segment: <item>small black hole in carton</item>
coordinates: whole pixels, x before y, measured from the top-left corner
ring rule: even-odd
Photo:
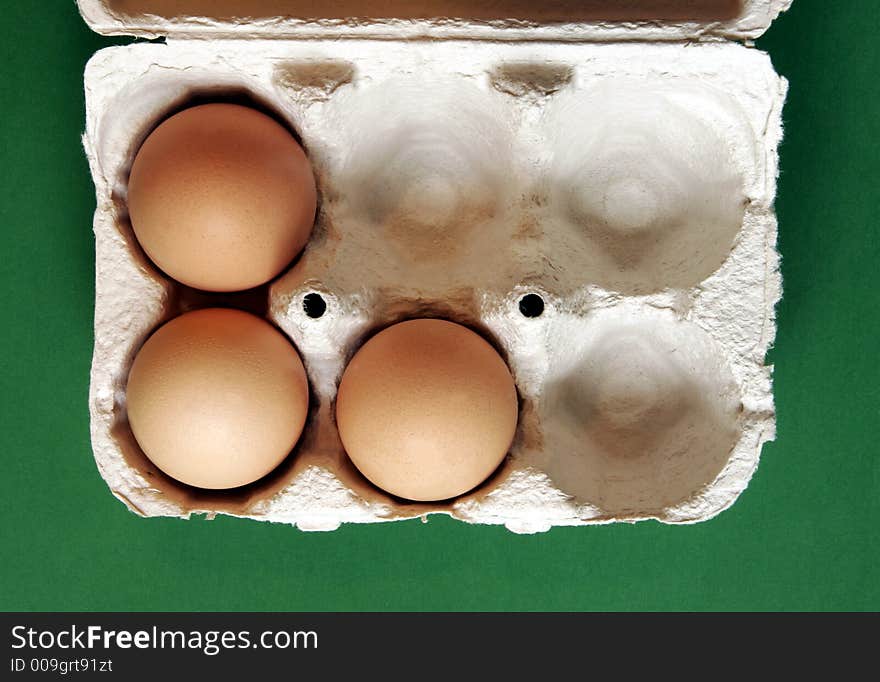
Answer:
[[[524,317],[531,318],[535,318],[541,316],[544,310],[544,301],[542,297],[536,294],[527,294],[520,299],[519,304],[519,310]]]
[[[309,318],[316,319],[321,318],[326,311],[327,305],[323,297],[317,293],[308,293],[303,300],[303,309],[305,313]]]

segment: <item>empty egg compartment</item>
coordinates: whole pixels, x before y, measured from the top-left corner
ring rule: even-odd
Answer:
[[[333,529],[341,523],[394,520],[441,512],[469,522],[502,524],[518,532],[620,520],[700,521],[728,507],[749,482],[763,443],[774,435],[770,372],[763,357],[773,338],[773,308],[779,293],[773,202],[785,85],[763,53],[737,44],[486,42],[482,41],[250,40],[183,40],[109,48],[95,55],[86,69],[87,127],[84,140],[96,185],[96,340],[91,389],[92,437],[97,462],[113,493],[143,516],[223,513],[294,524],[305,529]],[[140,142],[163,117],[192,101],[245,97],[276,115],[297,133],[312,163],[321,199],[312,239],[294,265],[262,291],[228,302],[267,316],[293,341],[307,369],[312,399],[307,426],[294,452],[277,471],[252,486],[221,493],[189,489],[154,471],[125,431],[124,382],[133,354],[153,328],[183,307],[204,304],[206,295],[176,286],[151,267],[132,239],[125,212],[125,176]],[[333,414],[336,389],[345,365],[367,336],[396,321],[419,316],[442,317],[472,327],[496,346],[513,371],[521,398],[519,428],[509,456],[489,480],[465,496],[440,504],[406,502],[379,491],[354,468],[342,449]]]
[[[700,328],[682,317],[681,312],[635,301],[613,302],[595,298],[586,310],[556,304],[543,320],[536,320],[533,333],[542,335],[548,360],[538,363],[533,354],[534,344],[524,340],[513,354],[523,360],[519,374],[531,374],[534,380],[532,400],[540,447],[523,447],[515,453],[513,475],[479,504],[468,504],[468,514],[488,515],[509,504],[527,484],[532,490],[516,508],[517,519],[507,518],[506,523],[534,530],[543,515],[538,511],[550,506],[556,515],[551,521],[543,511],[547,525],[655,518],[665,521],[696,521],[715,514],[732,501],[730,489],[719,488],[723,475],[737,468],[739,457],[755,457],[761,444],[746,430],[753,422],[762,423],[764,416],[745,411],[741,386],[737,383],[722,347]]]

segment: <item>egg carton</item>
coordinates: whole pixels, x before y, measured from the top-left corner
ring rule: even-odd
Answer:
[[[775,73],[766,54],[748,45],[791,0],[710,0],[682,3],[647,0],[613,12],[597,2],[531,3],[509,0],[478,11],[461,2],[334,2],[343,18],[302,19],[284,14],[313,15],[312,1],[78,0],[83,17],[98,32],[168,37],[164,44],[139,43],[100,50],[86,66],[86,148],[97,196],[95,338],[90,391],[91,435],[97,466],[114,495],[140,516],[228,515],[293,524],[304,530],[332,530],[342,523],[391,521],[441,513],[472,523],[503,524],[514,532],[538,532],[557,526],[651,519],[686,524],[711,518],[735,502],[757,467],[762,444],[776,435],[770,366],[764,360],[775,333],[774,307],[781,293],[773,202],[786,81]],[[312,162],[319,190],[319,212],[311,241],[293,266],[267,286],[237,294],[206,294],[168,280],[151,264],[135,240],[126,209],[126,180],[138,146],[164,117],[195,101],[231,99],[269,110],[298,134]],[[335,391],[347,362],[368,335],[393,321],[436,315],[471,326],[492,341],[508,362],[520,392],[520,423],[508,457],[488,481],[466,495],[444,503],[414,503],[392,497],[370,484],[345,456],[333,418]],[[181,485],[154,467],[140,450],[127,423],[124,388],[133,357],[153,329],[184,310],[226,304],[265,316],[288,335],[304,360],[311,389],[310,419],[295,450],[276,471],[256,483],[230,491],[204,491]],[[372,18],[371,8],[398,5],[398,19]]]

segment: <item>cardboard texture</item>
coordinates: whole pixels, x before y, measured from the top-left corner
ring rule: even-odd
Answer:
[[[205,4],[80,0],[81,13],[98,32],[169,36],[166,44],[137,44],[100,50],[85,72],[87,118],[84,142],[97,192],[95,342],[90,394],[92,440],[96,461],[112,492],[133,511],[145,516],[223,513],[329,531],[346,522],[378,522],[442,512],[471,523],[503,524],[515,532],[537,532],[553,527],[655,518],[672,524],[708,520],[737,500],[757,466],[762,444],[775,433],[771,370],[763,361],[775,334],[774,307],[780,295],[774,202],[785,80],[775,73],[766,53],[725,39],[759,35],[789,2],[693,3],[698,21],[663,13],[664,3],[644,2],[645,17],[603,20],[586,5],[573,22],[535,10],[528,20],[479,17],[456,19],[416,16],[393,21],[376,10],[396,3],[364,3],[366,19],[307,19],[313,7],[303,2],[303,16],[268,17],[280,3],[257,3],[262,16],[249,20],[231,15],[211,18],[189,14]],[[126,212],[126,178],[139,144],[164,117],[193,100],[242,97],[272,112],[298,133],[314,167],[321,200],[314,235],[298,262],[266,288],[218,299],[187,289],[159,274],[137,246]],[[125,415],[125,383],[133,355],[158,323],[211,300],[264,314],[288,335],[303,357],[313,394],[310,419],[295,451],[277,471],[256,484],[228,492],[201,491],[177,484],[150,464],[133,439]],[[497,473],[471,493],[445,504],[411,503],[391,498],[368,483],[351,465],[340,445],[332,414],[336,386],[346,363],[367,334],[395,321],[425,315],[460,321],[483,333],[505,355],[521,398],[519,429],[509,456]],[[541,296],[545,310],[537,317],[524,316],[520,303],[527,294]],[[310,317],[303,302],[316,293],[327,303],[323,316]],[[497,3],[499,13],[519,3]]]

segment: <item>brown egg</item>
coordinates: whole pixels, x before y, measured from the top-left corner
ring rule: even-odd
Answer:
[[[214,490],[250,484],[270,472],[289,454],[302,432],[308,409],[308,385],[303,365],[294,347],[278,330],[262,319],[238,310],[215,308],[189,312],[166,323],[147,340],[133,362],[127,385],[127,409],[132,432],[147,457],[162,471],[185,484]]]
[[[467,492],[485,480],[505,458],[514,436],[519,412],[515,383],[505,362],[486,340],[461,325],[438,319],[418,319],[395,324],[370,339],[351,360],[342,377],[337,396],[336,415],[342,444],[355,466],[375,485],[399,497],[420,501],[448,499]]]
[[[132,167],[128,189],[128,206],[133,230],[145,252],[165,274],[189,286],[208,291],[237,291],[260,285],[275,277],[298,255],[310,237],[316,210],[316,186],[307,156],[292,135],[274,119],[254,109],[238,105],[217,103],[191,107],[167,119],[150,134],[138,152]]]

